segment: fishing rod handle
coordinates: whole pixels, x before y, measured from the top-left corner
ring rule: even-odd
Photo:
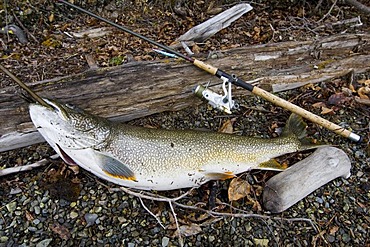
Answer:
[[[212,66],[197,59],[194,59],[193,62],[194,65],[203,70],[213,75],[217,75],[216,74],[218,70],[217,68]]]
[[[357,142],[361,140],[360,136],[342,127],[327,120],[308,111],[283,99],[276,96],[258,87],[253,87],[252,93],[261,97],[276,105],[286,109],[290,111],[323,127],[351,140]]]

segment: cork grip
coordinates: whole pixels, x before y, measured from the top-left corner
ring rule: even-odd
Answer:
[[[195,65],[199,68],[213,75],[216,75],[218,69],[214,67],[199,60],[195,59],[193,63]]]
[[[329,121],[306,110],[274,95],[258,87],[254,87],[252,91],[255,94],[269,101],[274,104],[290,111],[302,117],[320,125],[321,126],[338,134],[342,136],[350,139],[354,141],[360,141],[361,137],[355,134],[350,131],[345,129],[340,126]]]

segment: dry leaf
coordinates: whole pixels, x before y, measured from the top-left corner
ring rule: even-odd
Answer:
[[[25,215],[27,220],[31,222],[32,220],[33,222],[34,218],[32,214],[28,211],[26,211]]]
[[[312,106],[312,107],[317,108],[326,107],[325,103],[323,102],[316,102],[318,103],[314,103]]]
[[[344,93],[336,93],[332,95],[328,98],[328,104],[333,105],[341,105],[349,100],[351,98],[346,97]]]
[[[337,226],[333,226],[332,229],[331,227],[329,231],[330,235],[335,235],[335,234],[339,229],[339,227]]]
[[[355,97],[355,101],[358,103],[370,106],[370,100],[368,99],[362,99],[359,97]]]
[[[70,232],[69,231],[66,227],[61,225],[57,222],[54,223],[49,226],[49,227],[53,232],[59,235],[59,237],[63,239],[64,240],[68,240],[71,236]]]
[[[370,88],[368,87],[361,87],[361,88],[357,90],[359,91],[357,91],[360,98],[363,99],[369,99],[369,97],[365,94],[370,94]]]
[[[325,115],[326,114],[333,113],[334,112],[333,109],[328,108],[326,107],[322,107],[322,109],[321,114]]]
[[[370,86],[370,79],[365,80],[364,78],[363,80],[359,80],[358,83],[359,83],[366,86]]]
[[[229,201],[236,201],[249,195],[251,191],[251,187],[249,183],[245,180],[243,180],[239,178],[234,178],[230,183],[228,190],[228,195]]]
[[[202,230],[202,228],[197,224],[193,224],[195,223],[188,225],[183,225],[179,227],[180,229],[181,235],[186,236],[186,237],[195,235],[201,232]]]
[[[233,123],[237,120],[234,118],[230,120],[225,121],[219,130],[218,131],[218,132],[223,133],[232,134],[233,132]]]

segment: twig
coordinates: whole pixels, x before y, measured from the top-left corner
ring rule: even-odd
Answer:
[[[143,201],[141,197],[139,197],[139,199],[143,207],[148,213],[154,217],[163,229],[167,229],[166,228],[161,222],[159,218],[151,211],[147,208]]]
[[[184,246],[183,238],[182,237],[180,228],[178,223],[177,216],[175,212],[171,201],[168,201],[169,205],[170,205],[171,211],[174,217],[175,222],[178,233],[179,241],[180,246]]]
[[[39,42],[32,33],[31,34],[28,30],[19,19],[14,12],[13,10],[12,13],[14,17],[17,22],[21,27],[23,30],[24,31],[38,44],[39,44]]]
[[[0,177],[19,172],[31,170],[38,167],[44,166],[50,163],[48,158],[47,160],[46,158],[32,164],[20,166],[8,168],[0,170]],[[53,155],[49,157],[52,159],[55,159],[59,157],[58,153]]]
[[[337,2],[337,0],[335,0],[333,4],[327,13],[318,21],[319,23],[323,21],[323,20],[327,18],[327,16],[331,15],[330,14]]]
[[[225,205],[236,211],[240,213],[230,213],[218,212],[211,210],[204,209],[196,206],[187,205],[177,202],[178,200],[182,199],[190,193],[193,189],[190,190],[178,197],[172,198],[168,198],[163,196],[151,194],[151,193],[140,191],[142,192],[136,192],[124,187],[119,188],[111,188],[110,191],[123,191],[128,194],[144,199],[171,203],[177,206],[185,209],[189,209],[203,212],[209,214],[210,216],[217,217],[221,216],[224,217],[252,218],[256,218],[264,220],[267,219],[277,220],[281,220],[289,222],[303,221],[309,223],[315,231],[319,231],[317,227],[311,219],[305,218],[292,218],[274,217],[274,216],[249,213],[241,209],[236,208],[229,204],[221,203],[221,205]]]

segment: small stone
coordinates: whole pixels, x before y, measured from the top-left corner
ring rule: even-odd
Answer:
[[[10,196],[11,195],[17,194],[22,192],[23,191],[19,188],[12,188],[10,192]]]
[[[6,243],[7,242],[9,238],[6,236],[1,236],[0,239],[0,243]]]
[[[212,242],[216,239],[215,238],[214,236],[209,236],[208,240],[210,241],[208,242]]]
[[[15,201],[13,202],[11,202],[7,204],[6,205],[7,210],[11,213],[15,210],[17,206],[17,202]]]
[[[36,219],[33,220],[33,224],[38,225],[40,222],[40,220],[36,218]]]
[[[31,232],[36,232],[37,230],[37,228],[35,227],[28,227],[27,229]]]
[[[52,239],[51,238],[49,239],[45,239],[39,242],[36,246],[37,247],[45,247],[49,246],[50,242],[51,244]]]
[[[335,241],[335,237],[331,235],[329,235],[325,238],[331,243],[333,243]]]
[[[131,243],[131,242],[127,244],[127,247],[135,247],[135,243]]]
[[[321,204],[323,203],[323,199],[319,197],[316,197],[316,201]]]
[[[96,220],[97,220],[98,216],[99,215],[95,214],[86,213],[84,216],[85,219],[87,223],[87,227],[88,226],[94,225]]]
[[[349,235],[345,233],[345,234],[342,235],[342,238],[343,242],[348,243],[350,240],[351,239]]]
[[[77,218],[78,217],[78,213],[74,211],[73,210],[70,214],[70,218],[73,219]]]
[[[162,240],[162,247],[167,247],[169,243],[169,238],[167,237],[163,237]]]
[[[41,210],[39,206],[35,206],[34,209],[35,214],[38,214],[36,215],[40,214]]]
[[[102,211],[102,207],[98,206],[100,207],[96,207],[94,210],[95,213],[100,213]]]
[[[70,205],[70,207],[74,208],[77,204],[76,202],[71,202]]]

